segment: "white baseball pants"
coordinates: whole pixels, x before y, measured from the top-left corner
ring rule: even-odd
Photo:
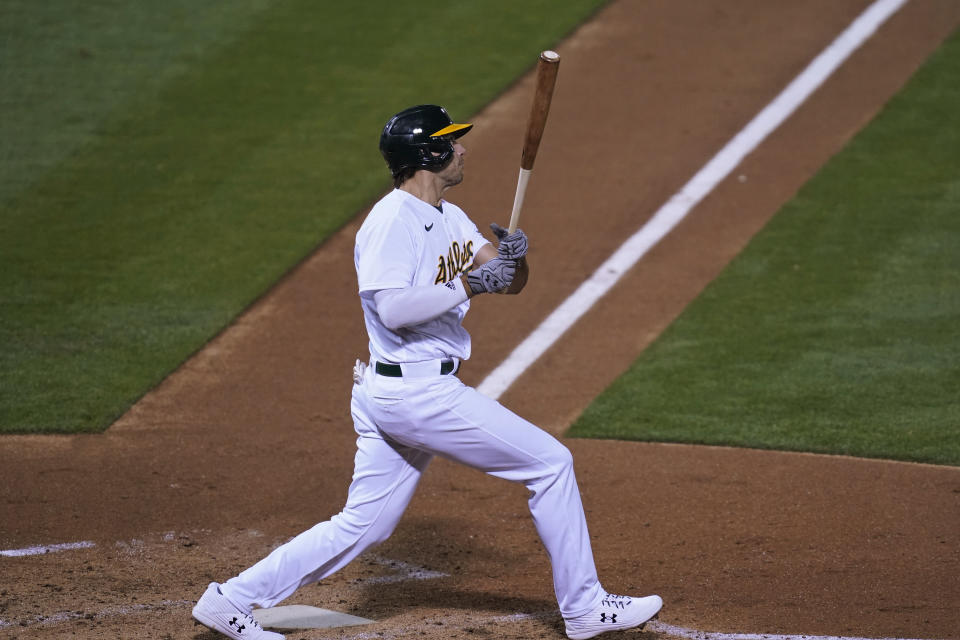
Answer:
[[[352,413],[358,437],[354,474],[344,511],[295,537],[220,587],[228,599],[242,609],[275,606],[299,588],[333,574],[365,550],[388,539],[412,497],[422,473],[435,454],[504,479],[523,483],[530,491],[529,510],[552,564],[554,587],[561,613],[567,618],[585,614],[598,605],[602,597],[570,451],[555,438],[459,380],[454,374],[396,378],[378,375],[368,366],[362,382],[353,386]]]

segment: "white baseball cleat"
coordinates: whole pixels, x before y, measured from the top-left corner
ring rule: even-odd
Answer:
[[[609,631],[617,631],[641,627],[648,621],[657,615],[662,606],[662,599],[656,595],[640,598],[618,595],[606,594],[600,604],[592,611],[576,618],[565,620],[567,637],[573,640],[584,640]]]
[[[238,609],[221,593],[217,583],[211,583],[192,610],[193,617],[203,625],[236,640],[284,640],[284,636],[276,633],[265,631],[253,616]]]

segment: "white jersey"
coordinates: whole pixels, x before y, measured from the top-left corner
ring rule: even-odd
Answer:
[[[372,295],[379,290],[443,284],[452,281],[472,268],[475,255],[488,241],[481,235],[476,226],[459,207],[441,200],[441,210],[402,190],[395,189],[374,205],[357,234],[354,256],[363,313],[370,342],[370,353],[374,359],[391,363],[413,362],[452,357],[467,360],[471,351],[471,338],[461,323],[469,308],[469,300],[422,324],[393,331],[383,326]]]

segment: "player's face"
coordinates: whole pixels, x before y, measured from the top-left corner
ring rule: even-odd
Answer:
[[[459,184],[463,178],[464,156],[466,152],[466,148],[455,139],[449,141],[452,143],[454,152],[453,157],[443,169],[437,173],[442,180],[445,188]]]

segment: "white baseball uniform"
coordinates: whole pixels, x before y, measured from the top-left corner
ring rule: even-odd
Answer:
[[[387,539],[401,518],[426,467],[436,454],[501,478],[523,483],[530,491],[528,508],[552,563],[554,586],[561,613],[567,618],[583,615],[597,607],[605,594],[599,584],[570,451],[555,438],[463,383],[453,373],[441,374],[442,361],[453,361],[452,369],[470,357],[471,339],[461,324],[470,304],[458,277],[472,268],[474,255],[487,242],[462,210],[444,200],[438,208],[396,188],[374,206],[356,236],[355,263],[370,349],[371,362],[353,389],[351,409],[358,440],[353,480],[343,512],[294,538],[221,587],[225,596],[242,610],[276,605],[300,587],[331,575],[365,550]],[[388,305],[389,295],[383,294],[408,295],[391,311],[392,325],[417,316],[409,301],[445,298],[450,306],[431,319],[391,329],[381,317],[377,304]]]

